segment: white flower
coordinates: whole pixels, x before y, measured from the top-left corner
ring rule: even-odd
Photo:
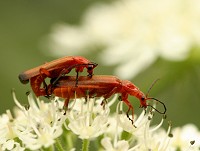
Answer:
[[[18,143],[13,140],[9,140],[5,142],[2,146],[2,150],[6,150],[19,151],[23,151],[26,149],[22,147],[21,148],[20,143]]]
[[[108,124],[108,119],[110,111],[109,107],[110,105],[108,104],[103,107],[100,103],[104,100],[102,99],[88,98],[88,99],[85,104],[85,99],[77,99],[76,102],[71,111],[68,112],[68,117],[69,123],[66,127],[68,128],[74,133],[80,137],[78,138],[84,139],[88,139],[95,138],[104,133]],[[114,96],[113,101],[110,101],[111,103],[117,99]]]
[[[106,151],[128,151],[129,147],[129,143],[127,141],[123,140],[121,140],[113,144],[112,143],[110,138],[108,137],[104,137],[101,141],[102,146],[104,147]]]
[[[16,125],[15,125],[16,123],[15,118],[14,120],[9,110],[7,110],[7,113],[0,116],[0,137],[1,135],[0,140],[0,150],[10,150],[23,151],[25,148],[21,146],[20,147],[20,143],[14,140],[17,138],[16,129]]]
[[[29,107],[28,109],[25,109],[18,101],[15,96],[13,93],[13,97],[16,104],[18,108],[16,112],[16,115],[15,132],[18,137],[23,143],[26,147],[32,150],[36,150],[42,147],[48,148],[49,147],[56,142],[54,140],[62,134],[62,124],[66,117],[64,116],[62,112],[60,112],[60,108],[58,104],[58,102],[45,103],[41,100],[37,99],[37,100],[34,99],[32,95],[28,95]]]
[[[132,125],[132,124],[125,114],[119,114],[117,117],[118,125],[123,128],[123,130],[131,134],[132,134],[132,136],[130,140],[130,144],[132,141],[132,144],[130,146],[129,151],[153,150],[164,151],[170,146],[169,143],[170,137],[167,136],[171,133],[170,132],[171,126],[169,126],[168,132],[167,132],[161,128],[164,120],[163,118],[158,125],[152,126],[150,124],[154,114],[154,110],[151,111],[151,110],[146,113],[144,112],[147,112],[143,110],[141,114],[138,117],[138,118],[135,117],[134,125]],[[123,108],[121,107],[120,106],[121,109],[120,110]]]
[[[63,135],[72,136],[72,132],[80,138],[89,142],[91,139],[98,138],[94,140],[98,142],[101,138],[101,142],[102,147],[98,150],[121,151],[144,151],[148,150],[165,151],[170,151],[183,150],[185,151],[198,150],[200,146],[200,132],[194,124],[187,124],[181,128],[179,127],[173,129],[171,134],[171,125],[170,123],[167,131],[161,128],[164,119],[161,120],[159,124],[152,126],[151,122],[154,116],[156,110],[155,101],[152,106],[150,103],[146,111],[143,110],[139,116],[134,116],[134,126],[130,120],[132,117],[127,118],[123,110],[123,101],[119,102],[116,108],[116,113],[109,117],[110,111],[110,106],[118,99],[116,94],[108,103],[102,104],[103,98],[97,99],[98,98],[77,99],[69,103],[69,110],[64,115],[61,109],[63,106],[63,102],[58,101],[56,97],[50,103],[45,103],[40,99],[35,100],[32,95],[28,95],[29,106],[27,109],[19,103],[14,93],[12,94],[17,107],[14,111],[16,117],[14,118],[9,110],[0,116],[0,150],[4,151],[5,150],[22,151],[26,149],[33,150],[48,149],[53,146],[56,141],[58,146],[57,137],[62,136],[61,138],[70,139],[69,145],[68,149],[73,150],[77,149],[73,145],[73,138],[67,138]],[[69,130],[67,133],[63,133],[63,128],[62,130],[63,122],[65,127]]]
[[[148,0],[150,1],[142,0],[119,0],[106,4],[97,4],[90,7],[83,16],[82,20],[82,24],[78,26],[59,24],[54,26],[53,30],[48,39],[48,46],[53,55],[63,56],[64,55],[76,55],[85,52],[90,53],[92,49],[99,46],[104,48],[100,55],[101,61],[107,65],[118,65],[115,71],[117,75],[123,78],[130,78],[136,75],[155,61],[159,56],[172,60],[181,60],[187,58],[190,48],[194,45],[199,46],[200,36],[200,32],[199,28],[200,24],[200,0]]]
[[[195,125],[191,124],[188,124],[182,127],[178,127],[171,130],[171,122],[169,122],[169,126],[167,131],[166,131],[161,127],[163,123],[164,119],[165,118],[162,119],[158,125],[151,126],[151,122],[153,118],[154,113],[154,109],[153,109],[148,112],[143,111],[138,117],[134,117],[134,127],[132,124],[125,114],[118,114],[117,117],[117,125],[130,134],[131,136],[128,141],[129,147],[128,146],[128,151],[144,151],[148,150],[167,151],[171,151],[184,150],[182,151],[198,150],[200,146],[200,132]],[[113,143],[113,147],[115,143],[116,144],[122,140],[118,140],[122,134],[121,130],[120,132],[116,130],[116,135]],[[104,145],[102,142],[103,147],[106,149],[110,146],[111,142],[109,139],[105,139],[104,141]],[[118,107],[119,113],[123,112],[122,111],[121,103]],[[107,143],[105,143],[106,140]]]
[[[191,143],[194,141],[194,144],[191,144],[192,145],[191,148],[193,150],[198,150],[200,146],[200,132],[197,127],[193,124],[187,124],[182,127],[178,127],[173,129],[172,132],[174,136],[172,140],[172,146],[174,149],[175,151],[178,147],[180,151],[181,150],[185,150],[189,148],[190,144]]]

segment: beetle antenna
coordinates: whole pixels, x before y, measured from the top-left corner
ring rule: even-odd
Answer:
[[[149,93],[152,88],[159,79],[160,81],[159,77],[158,79],[154,80],[149,89],[148,90],[147,95],[146,93],[146,97],[147,99],[145,100],[150,100],[151,99],[156,101],[163,105],[164,109],[164,111],[162,112],[158,110],[154,107],[151,105],[146,105],[149,106],[159,113],[161,114],[165,114],[167,110],[167,109],[164,103],[161,101],[155,98],[148,98]]]
[[[161,114],[165,114],[167,110],[167,109],[164,103],[161,101],[155,98],[147,98],[147,100],[150,100],[151,99],[156,101],[163,105],[164,109],[164,111],[162,112],[158,110],[154,107],[151,105],[146,105],[149,106],[159,113]]]
[[[159,79],[160,81],[159,77],[158,79],[154,80],[147,92],[146,97],[148,97],[149,93],[152,88],[156,83]]]

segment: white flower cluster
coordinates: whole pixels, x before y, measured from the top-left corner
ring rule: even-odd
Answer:
[[[13,97],[17,107],[15,110],[15,114],[16,118],[15,118],[11,115],[10,111],[7,111],[7,114],[3,114],[0,121],[1,122],[0,134],[1,138],[0,143],[2,151],[3,150],[25,150],[25,148],[27,148],[33,150],[37,150],[43,147],[48,148],[46,147],[50,147],[54,142],[55,144],[55,139],[61,135],[63,131],[62,128],[63,121],[65,121],[65,117],[62,113],[58,111],[59,107],[58,108],[59,104],[54,102],[50,103],[43,103],[45,102],[38,100],[40,99],[34,100],[34,99],[32,95],[28,95],[29,107],[25,107],[20,104],[16,98],[14,91],[13,93]]]
[[[199,46],[200,42],[200,0],[150,0],[119,0],[106,4],[97,4],[90,7],[83,16],[81,25],[58,24],[53,27],[53,31],[49,34],[47,46],[54,56],[73,55],[79,55],[86,52],[90,53],[93,48],[100,46],[103,50],[100,55],[101,61],[107,65],[118,65],[115,71],[117,75],[125,79],[133,77],[152,63],[160,56],[172,60],[181,60],[186,58],[192,46]],[[128,74],[121,74],[125,72]]]
[[[32,95],[28,94],[29,107],[25,107],[20,104],[13,93],[14,100],[17,106],[15,110],[15,118],[12,116],[10,111],[0,116],[0,150],[7,150],[22,151],[26,149],[33,150],[48,150],[48,148],[55,150],[54,146],[59,138],[61,139],[63,135],[71,136],[70,133],[78,137],[83,140],[88,140],[99,141],[99,151],[142,151],[151,150],[164,151],[189,150],[197,150],[200,145],[200,131],[193,125],[187,125],[182,128],[174,128],[172,131],[170,124],[167,132],[161,128],[164,120],[163,118],[158,125],[151,126],[151,122],[154,114],[154,109],[150,109],[149,111],[143,111],[138,117],[134,117],[134,127],[123,111],[123,102],[119,101],[115,114],[110,114],[110,106],[117,100],[117,96],[115,96],[106,104],[102,105],[103,98],[98,99],[94,98],[80,99],[76,99],[70,103],[68,110],[65,115],[62,109],[63,102],[58,100],[58,98],[53,99],[48,104],[38,99],[35,100]],[[69,139],[73,144],[70,149],[74,151],[77,147],[73,141],[74,136]]]

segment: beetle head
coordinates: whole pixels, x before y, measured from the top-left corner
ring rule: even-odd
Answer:
[[[87,66],[87,68],[88,76],[92,76],[93,74],[93,69],[99,64],[92,62],[90,62]]]
[[[153,83],[148,92],[146,95],[135,86],[134,84],[127,80],[123,80],[125,81],[122,81],[122,84],[125,91],[127,93],[130,95],[134,96],[140,100],[140,104],[142,108],[147,108],[145,107],[149,106],[159,113],[161,114],[165,114],[166,112],[166,108],[165,104],[157,99],[152,97],[148,97],[149,92],[152,87],[155,83],[155,82]],[[153,107],[152,105],[148,104],[147,103],[148,100],[153,100],[163,105],[164,111],[162,112]]]
[[[122,82],[123,88],[127,94],[128,93],[130,95],[134,96],[139,99],[141,107],[145,108],[147,107],[146,100],[147,100],[146,97],[143,92],[138,89],[133,83],[127,80],[123,80]]]

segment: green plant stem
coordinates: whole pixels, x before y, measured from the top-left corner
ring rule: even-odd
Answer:
[[[62,146],[59,139],[57,137],[55,145],[58,150],[59,151],[65,151]]]
[[[90,142],[89,139],[84,139],[82,142],[82,151],[89,151],[89,146]]]
[[[67,146],[68,150],[69,149],[73,148],[73,143],[72,139],[73,141],[72,136],[73,135],[69,134],[67,136],[66,134]]]

